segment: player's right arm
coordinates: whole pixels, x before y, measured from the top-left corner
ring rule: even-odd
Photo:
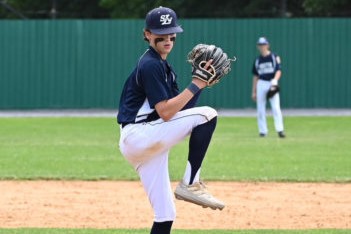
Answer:
[[[253,77],[252,88],[252,100],[255,101],[256,101],[257,95],[257,88],[258,76],[254,75]]]

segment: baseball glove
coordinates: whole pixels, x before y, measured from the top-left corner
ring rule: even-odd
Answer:
[[[271,86],[268,92],[267,93],[267,99],[269,99],[273,97],[274,95],[280,91],[280,87],[277,85],[271,85]]]
[[[218,83],[224,76],[230,72],[231,68],[231,62],[235,61],[237,58],[230,59],[226,53],[224,53],[222,49],[214,45],[198,44],[188,53],[188,62],[192,64],[192,77],[199,79],[206,82],[208,86],[211,86]],[[213,60],[210,66],[207,70],[204,68],[205,64],[211,59]]]

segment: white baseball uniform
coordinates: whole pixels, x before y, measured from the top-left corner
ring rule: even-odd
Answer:
[[[280,66],[280,57],[270,52],[270,54],[266,56],[259,56],[255,61],[253,67],[253,74],[257,76],[258,80],[256,89],[257,107],[257,113],[258,129],[261,134],[267,134],[268,132],[266,117],[266,110],[267,94],[271,86],[271,80],[273,79],[276,72],[281,69]],[[272,110],[274,121],[275,130],[278,132],[284,131],[283,120],[282,114],[280,106],[280,97],[278,92],[273,97],[269,99]]]
[[[155,105],[161,101],[171,99],[179,94],[176,74],[167,61],[162,59],[155,49],[150,47],[141,57],[136,67],[125,83],[121,96],[118,115],[118,122],[121,126],[121,132],[119,145],[121,151],[124,156],[137,171],[154,211],[155,217],[155,222],[160,222],[171,221],[175,219],[175,209],[168,171],[168,156],[170,148],[181,141],[190,134],[193,135],[197,128],[210,122],[217,117],[217,112],[213,109],[209,107],[194,107],[200,92],[192,98],[182,110],[177,113],[167,122],[161,119],[155,109]],[[194,147],[203,149],[202,153],[196,154],[200,158],[195,158],[192,165],[188,162],[183,180],[185,184],[199,182],[199,178],[200,168],[194,170],[195,163],[199,168],[202,161],[209,142],[201,144],[201,146]],[[189,160],[192,155],[189,148]],[[208,136],[212,136],[212,132],[208,132]]]
[[[168,168],[168,162],[169,150],[175,145],[180,142],[190,134],[192,130],[197,126],[205,123],[217,116],[217,112],[213,109],[209,107],[196,107],[179,112],[170,120],[166,122],[160,119],[154,121],[135,124],[130,124],[121,129],[121,134],[119,143],[121,152],[125,157],[134,167],[138,173],[145,190],[155,213],[155,221],[162,222],[175,219],[176,214],[173,195],[170,182]],[[185,172],[184,181],[189,180],[189,164]]]

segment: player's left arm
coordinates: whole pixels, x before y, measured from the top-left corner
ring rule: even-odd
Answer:
[[[278,82],[280,79],[282,74],[281,70],[278,70],[278,72],[277,70],[273,79],[277,80]]]
[[[271,82],[272,85],[278,85],[278,81],[280,80],[282,74],[281,69],[281,61],[280,56],[276,55],[278,56],[275,57],[276,63],[275,71],[276,70],[274,77]]]

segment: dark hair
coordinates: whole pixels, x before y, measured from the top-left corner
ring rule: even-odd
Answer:
[[[145,34],[147,34],[144,32],[150,32],[150,30],[146,29],[144,29],[143,34],[144,41],[145,41],[149,42],[149,38],[148,40]]]

